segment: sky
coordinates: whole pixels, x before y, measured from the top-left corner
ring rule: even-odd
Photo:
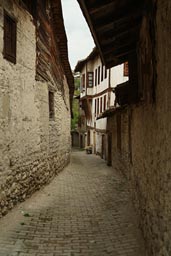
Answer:
[[[70,60],[71,68],[74,69],[78,61],[85,58],[89,55],[92,50],[94,46],[94,42],[89,29],[78,3],[77,0],[62,0],[63,13],[65,26],[66,31],[68,40],[69,60]]]

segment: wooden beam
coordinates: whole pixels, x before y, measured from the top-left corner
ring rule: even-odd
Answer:
[[[87,2],[87,7],[90,9],[88,10],[100,8],[107,4],[109,4],[117,0],[104,0],[106,1],[102,0],[90,0],[85,2]]]
[[[140,26],[137,26],[130,29],[131,30],[120,31],[120,33],[112,36],[111,37],[106,39],[106,37],[102,38],[101,39],[101,44],[104,49],[104,47],[108,48],[111,47],[115,45],[117,46],[121,45],[125,43],[125,41],[129,42],[130,41],[137,41],[137,40],[139,36],[139,32]]]
[[[135,46],[137,43],[137,41],[133,40],[128,41],[130,42],[126,41],[125,42],[125,43],[121,45],[121,44],[116,45],[105,48],[103,48],[103,53],[105,56],[109,54],[114,53],[122,48],[129,48],[131,46]]]
[[[126,55],[123,55],[123,56],[116,58],[113,59],[109,61],[106,61],[106,68],[110,68],[114,66],[116,66],[122,64],[127,61],[128,61],[128,57],[130,56]]]
[[[104,0],[103,5],[97,7],[91,8],[89,10],[90,15],[97,15],[99,16],[101,14],[105,15],[103,14],[111,11],[112,9],[113,11],[114,5],[116,3],[112,2],[114,1],[106,3]]]
[[[133,6],[126,6],[125,8],[121,9],[117,9],[113,10],[112,15],[107,15],[103,14],[97,18],[98,17],[92,16],[92,19],[94,23],[94,28],[98,30],[101,27],[105,24],[108,24],[112,22],[112,21],[116,23],[118,22],[118,23],[124,19],[126,20],[136,16],[141,16],[143,11],[143,5],[137,7],[137,5]]]
[[[105,22],[103,26],[95,28],[97,32],[100,36],[103,35],[107,36],[110,32],[112,33],[116,33],[120,30],[123,29],[127,29],[128,26],[135,26],[135,24],[140,24],[142,20],[141,14],[139,13],[138,13],[134,15],[129,15],[122,19],[119,19],[111,22],[107,24]]]
[[[109,60],[109,62],[115,58],[118,58],[122,56],[127,55],[135,51],[136,49],[136,42],[135,44],[129,45],[122,47],[121,47],[118,49],[114,51],[109,52],[106,54],[104,54],[105,60],[106,58],[108,62]]]

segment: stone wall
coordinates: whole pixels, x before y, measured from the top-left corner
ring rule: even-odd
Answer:
[[[123,109],[115,112],[112,116],[108,117],[107,124],[107,132],[111,134],[110,135],[112,140],[111,146],[112,144],[112,166],[120,172],[127,178],[131,177],[130,176],[130,169],[129,169],[131,161],[131,152],[130,143],[131,143],[129,134],[130,132],[130,126],[129,121],[130,111],[127,107]],[[118,122],[120,119],[120,124],[119,126]],[[117,122],[118,117],[120,118]],[[120,143],[117,141],[120,140]],[[109,152],[107,152],[108,156]]]
[[[124,140],[124,135],[122,135],[122,141],[127,149],[128,155],[131,152],[132,157],[126,161],[122,161],[123,170],[129,173],[130,182],[135,205],[140,217],[140,223],[146,242],[147,251],[149,256],[167,256],[171,255],[171,173],[171,85],[171,31],[170,27],[171,21],[171,2],[167,0],[157,1],[157,9],[155,29],[156,44],[153,45],[150,23],[147,16],[144,18],[141,32],[141,38],[140,53],[142,65],[142,79],[144,95],[141,103],[136,105],[131,106],[126,110],[131,112],[129,128],[131,136],[127,136],[127,140]],[[112,122],[115,122],[113,130],[113,165],[117,164],[115,160],[118,154],[116,147],[116,116],[108,118],[108,127],[112,126]],[[153,65],[152,67],[153,53],[156,58],[153,63],[157,63],[157,75],[155,78],[155,70]],[[127,118],[128,113],[124,112],[121,118]],[[131,140],[130,149],[128,145],[129,138]]]
[[[64,75],[60,86],[56,86],[54,95],[55,115],[53,120],[49,119],[48,88],[54,86],[49,83],[41,82],[35,80],[36,72],[36,33],[32,18],[29,13],[24,10],[17,4],[9,0],[7,1],[2,1],[0,5],[0,216],[5,214],[18,202],[23,200],[43,185],[49,182],[55,174],[56,174],[69,162],[70,150],[70,118],[69,91],[65,76]],[[13,16],[17,19],[17,60],[16,65],[8,61],[3,58],[3,9]],[[64,87],[62,91],[56,88]]]

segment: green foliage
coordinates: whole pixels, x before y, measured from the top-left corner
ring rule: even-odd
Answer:
[[[78,121],[79,117],[79,100],[75,99],[73,101],[73,118],[71,120],[71,129],[73,130],[77,128]]]
[[[79,117],[79,99],[75,99],[74,97],[73,102],[73,107],[72,105],[73,114],[73,118],[71,120],[71,129],[74,130],[77,128]],[[75,80],[75,87],[74,96],[79,96],[80,94],[80,78],[77,77],[73,80]]]
[[[75,83],[75,90],[74,95],[77,96],[80,94],[80,78],[76,78],[74,79]]]

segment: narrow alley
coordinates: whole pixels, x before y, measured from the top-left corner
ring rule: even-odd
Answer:
[[[38,256],[43,255],[52,256],[89,256],[93,255],[102,256],[108,255],[119,256],[145,256],[143,241],[137,223],[134,209],[133,208],[128,190],[127,182],[116,172],[111,167],[107,167],[105,162],[95,155],[86,155],[84,151],[74,151],[72,154],[71,164],[62,172],[48,185],[41,190],[37,192],[29,199],[25,202],[20,204],[4,217],[0,221],[1,230],[0,235],[0,256]]]

